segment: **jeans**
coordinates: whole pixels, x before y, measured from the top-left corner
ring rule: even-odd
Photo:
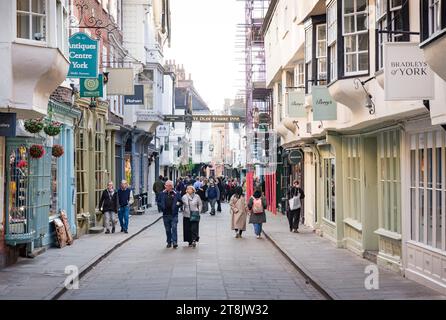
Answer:
[[[215,205],[217,201],[217,199],[209,199],[210,204],[211,208],[211,214],[214,215],[215,215],[216,211],[215,209]]]
[[[105,226],[106,230],[110,231],[110,223],[112,226],[112,228],[115,228],[115,224],[114,217],[115,212],[111,211],[106,211],[104,214],[105,222]]]
[[[202,203],[202,212],[200,213],[206,213],[208,210],[208,206],[209,202],[207,200],[203,200]]]
[[[257,236],[261,235],[262,229],[262,223],[255,223],[257,224],[252,224],[254,225],[254,229],[255,233]]]
[[[166,232],[167,242],[169,244],[177,244],[177,233],[178,215],[163,215],[163,220]]]
[[[126,206],[124,207],[120,207],[118,211],[118,216],[121,228],[125,231],[128,231],[129,217],[130,206]]]

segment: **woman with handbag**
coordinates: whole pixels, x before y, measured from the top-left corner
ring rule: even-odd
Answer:
[[[232,219],[231,220],[231,224],[232,230],[235,230],[235,238],[242,238],[242,232],[246,230],[247,208],[245,199],[243,195],[243,191],[242,187],[236,187],[234,195],[230,198],[230,209]]]
[[[200,198],[196,193],[195,188],[191,185],[189,185],[186,190],[186,194],[182,197],[183,207],[183,233],[184,241],[189,243],[189,247],[196,247],[196,244],[199,240],[199,229],[200,213],[202,210],[202,202]]]
[[[298,233],[299,224],[301,211],[302,201],[305,197],[304,192],[299,186],[299,180],[294,180],[293,185],[288,192],[288,209],[287,213],[289,224],[290,232]]]

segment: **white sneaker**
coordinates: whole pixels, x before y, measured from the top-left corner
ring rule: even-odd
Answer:
[[[257,239],[260,239],[262,237],[259,235],[257,235]]]

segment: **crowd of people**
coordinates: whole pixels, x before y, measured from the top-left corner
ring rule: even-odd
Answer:
[[[225,202],[229,203],[231,218],[231,225],[235,238],[241,238],[243,233],[246,229],[247,221],[254,226],[254,231],[257,238],[261,238],[262,226],[266,221],[266,214],[267,202],[263,194],[264,187],[258,178],[254,179],[254,194],[247,200],[245,196],[246,190],[246,179],[240,181],[236,178],[220,177],[196,177],[189,176],[177,178],[176,183],[160,175],[153,185],[158,211],[163,214],[163,220],[166,233],[167,248],[178,248],[177,228],[179,212],[183,215],[183,241],[188,243],[190,247],[195,247],[199,241],[199,225],[201,214],[208,213],[213,216],[222,211],[221,204]],[[115,226],[114,213],[118,213],[119,222],[121,227],[121,232],[128,233],[129,217],[130,206],[134,203],[133,193],[127,182],[123,180],[118,190],[114,189],[113,182],[109,182],[107,188],[103,191],[99,204],[99,209],[104,213],[106,233],[115,233]],[[302,203],[305,196],[296,179],[287,194],[288,206],[287,215],[291,232],[298,232]]]

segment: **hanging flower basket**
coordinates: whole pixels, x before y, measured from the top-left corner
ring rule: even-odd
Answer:
[[[57,158],[61,157],[64,153],[64,149],[63,146],[56,144],[57,145],[53,145],[52,150],[52,155]]]
[[[38,159],[43,157],[45,153],[45,150],[43,146],[41,145],[32,145],[29,150],[29,153],[32,158]]]
[[[27,161],[25,160],[20,160],[17,165],[17,167],[21,169],[27,167],[28,165]]]
[[[43,119],[30,119],[25,121],[24,126],[26,130],[27,131],[34,134],[39,132],[44,128],[44,124],[42,120]]]
[[[54,122],[50,122],[47,126],[44,127],[44,131],[47,135],[51,136],[55,136],[59,134],[60,133],[62,124],[58,122],[52,121]]]

